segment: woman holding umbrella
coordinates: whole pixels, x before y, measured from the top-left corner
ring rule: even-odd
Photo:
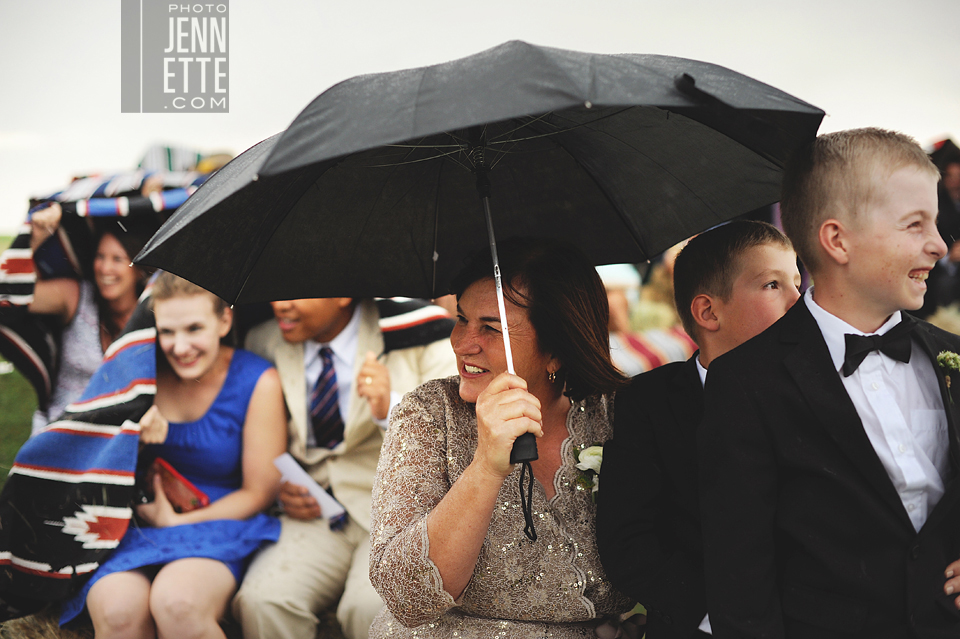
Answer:
[[[458,360],[459,376],[427,383],[408,395],[394,412],[380,459],[373,497],[371,580],[387,605],[371,627],[371,636],[411,636],[415,626],[419,636],[449,636],[455,629],[478,636],[593,636],[596,627],[630,609],[632,604],[607,582],[596,552],[591,472],[578,469],[579,451],[611,437],[612,394],[624,381],[609,359],[606,294],[595,269],[575,247],[546,240],[515,240],[501,243],[499,251],[516,376],[508,373],[489,253],[480,253],[453,284],[458,298],[458,320],[450,339]],[[538,437],[539,458],[531,463],[534,481],[531,508],[537,533],[533,542],[523,535],[524,520],[516,490],[520,470],[509,463],[513,440],[528,431]]]

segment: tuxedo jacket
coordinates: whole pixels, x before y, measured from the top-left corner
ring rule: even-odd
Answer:
[[[344,416],[344,440],[333,449],[307,447],[308,412],[303,343],[291,344],[284,340],[275,319],[269,320],[251,330],[246,339],[246,348],[273,362],[279,374],[289,416],[288,427],[288,451],[322,487],[329,488],[354,521],[369,531],[371,516],[371,492],[383,437],[382,430],[374,421],[367,401],[358,395],[356,379],[368,351],[378,354],[384,351],[384,339],[380,329],[378,308],[371,299],[359,302],[360,313],[359,332],[348,411]],[[389,370],[391,389],[403,394],[432,379],[446,377],[456,373],[456,362],[449,340],[443,339],[424,345],[388,351],[380,360]]]
[[[945,566],[960,558],[960,496],[957,425],[960,382],[948,387],[935,359],[941,350],[960,352],[960,338],[904,314],[904,320],[918,323],[912,339],[912,356],[933,362],[945,407],[950,450],[945,492],[919,532],[914,529],[900,498],[872,446],[831,358],[818,326],[802,299],[774,326],[713,362],[705,389],[705,414],[699,433],[700,476],[708,608],[715,637],[860,638],[912,637],[935,638],[960,637],[960,614],[943,591]]]
[[[703,391],[694,356],[687,361],[669,364],[632,378],[630,385],[618,392],[615,399],[614,437],[604,448],[597,516],[597,542],[603,566],[613,585],[644,605],[648,612],[646,631],[647,639],[699,637],[698,627],[706,612],[702,547],[697,478],[696,431],[703,413]]]

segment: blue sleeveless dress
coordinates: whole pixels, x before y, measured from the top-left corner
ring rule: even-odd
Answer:
[[[168,436],[163,444],[146,446],[139,456],[138,467],[147,467],[157,455],[162,457],[210,498],[211,503],[240,487],[242,483],[242,443],[243,425],[252,393],[262,374],[271,367],[269,362],[250,352],[238,349],[234,353],[222,389],[206,414],[195,422],[169,424]],[[81,591],[62,604],[60,623],[67,623],[82,612],[88,592],[97,580],[108,574],[169,563],[178,559],[195,557],[215,559],[225,563],[239,583],[249,557],[266,542],[274,542],[279,538],[280,526],[278,519],[264,514],[258,514],[246,520],[217,520],[165,528],[141,527],[133,520],[118,547],[94,573]]]

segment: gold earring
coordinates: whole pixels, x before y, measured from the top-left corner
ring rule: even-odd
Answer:
[[[555,383],[556,381],[556,372],[554,371],[548,371],[547,377],[549,382],[551,383]]]

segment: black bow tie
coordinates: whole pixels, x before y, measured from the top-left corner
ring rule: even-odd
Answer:
[[[851,334],[845,334],[845,359],[842,369],[843,375],[847,377],[853,374],[869,353],[877,350],[891,358],[905,363],[909,362],[911,353],[911,343],[910,334],[915,326],[914,322],[902,321],[884,335],[871,335],[867,336]]]

